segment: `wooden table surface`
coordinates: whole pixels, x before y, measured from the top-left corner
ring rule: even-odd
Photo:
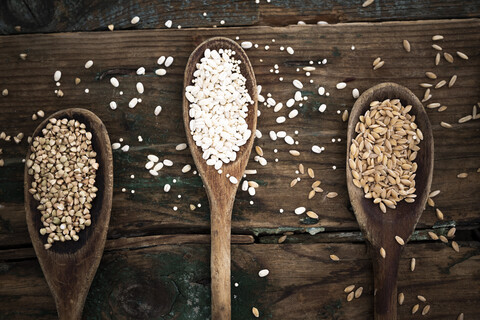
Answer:
[[[448,106],[447,110],[427,109],[435,139],[435,166],[432,190],[442,190],[424,212],[412,238],[404,250],[399,271],[399,292],[405,293],[405,304],[398,307],[399,319],[412,319],[411,308],[419,302],[421,308],[413,317],[418,319],[425,304],[431,306],[427,319],[455,319],[463,311],[466,320],[480,318],[480,172],[480,119],[458,124],[480,100],[480,4],[476,1],[449,3],[438,0],[416,2],[378,1],[364,9],[358,1],[299,1],[293,0],[207,2],[175,0],[152,4],[147,0],[109,4],[99,0],[82,1],[74,5],[68,0],[0,2],[0,92],[8,88],[8,96],[0,96],[0,130],[13,137],[22,132],[26,137],[18,144],[0,140],[0,157],[5,163],[0,169],[0,319],[56,319],[55,306],[27,234],[23,204],[23,160],[27,149],[27,138],[41,120],[32,120],[32,114],[41,108],[47,115],[66,107],[81,107],[93,111],[105,122],[112,141],[131,146],[128,152],[114,150],[114,195],[112,215],[105,253],[89,293],[84,311],[84,319],[208,319],[210,314],[209,269],[209,207],[200,177],[192,172],[181,174],[182,166],[193,163],[189,150],[175,151],[175,145],[186,141],[181,115],[183,70],[189,55],[196,45],[211,36],[224,36],[259,45],[247,50],[263,94],[285,104],[297,90],[291,83],[296,78],[305,84],[301,92],[307,100],[276,112],[261,103],[258,127],[263,136],[254,142],[264,150],[268,165],[262,166],[251,158],[247,169],[256,169],[258,173],[247,177],[260,185],[254,197],[241,190],[237,193],[232,224],[232,283],[232,319],[253,319],[251,307],[258,307],[261,319],[371,319],[373,314],[373,285],[372,269],[363,239],[350,206],[345,181],[346,125],[339,114],[353,105],[352,89],[363,91],[379,82],[392,81],[407,86],[422,99],[425,91],[419,83],[435,83],[458,75],[455,85],[431,90],[432,98],[425,102]],[[175,162],[154,177],[144,168],[148,153]],[[435,42],[454,57],[453,64],[443,59],[436,67],[432,35],[443,34],[444,40]],[[451,248],[452,238],[447,244],[430,239],[428,231],[445,236],[451,227],[456,227],[455,241],[461,246],[458,253]],[[162,55],[175,57],[164,77],[155,76],[156,60]],[[280,139],[272,142],[268,132],[285,130],[299,145],[289,146]],[[362,296],[348,303],[343,288],[352,284],[364,288]],[[134,109],[128,108],[128,100],[139,96],[134,87],[139,80],[146,86],[141,103]],[[319,221],[292,212],[300,205],[318,213]],[[307,196],[313,181],[321,179],[323,191],[308,201]],[[300,111],[298,116],[278,125],[275,118],[286,115],[293,109]],[[316,179],[297,173],[299,163],[314,170]],[[386,62],[382,68],[372,71],[372,61],[379,56]],[[62,70],[61,87],[56,87],[52,73]],[[120,88],[111,87],[108,79],[114,75],[120,80]],[[409,54],[403,49],[402,40],[409,39],[412,49]],[[321,155],[311,152],[312,144],[325,147]],[[312,64],[317,68],[308,77],[302,69]],[[348,88],[339,91],[334,85],[345,80]],[[141,65],[147,69],[144,77],[134,74]],[[259,279],[258,270],[269,269],[269,276]],[[158,117],[152,114],[157,104],[164,108]],[[137,14],[141,21],[133,27],[129,21]],[[427,70],[439,76],[434,81],[425,76]],[[288,154],[292,148],[301,152],[299,158]],[[469,60],[460,59],[456,50],[469,55]],[[83,68],[89,59],[95,61],[92,69]],[[170,30],[163,25],[168,18],[174,22]],[[289,182],[298,177],[302,179],[292,189]],[[118,109],[110,110],[109,101],[117,101]],[[338,192],[338,198],[326,198],[328,192]],[[415,271],[410,271],[411,257],[416,259]],[[317,112],[321,103],[328,106],[324,113]],[[171,192],[164,193],[163,185],[172,184]],[[443,212],[444,220],[437,219],[436,208]],[[317,94],[322,85],[330,95]],[[107,31],[107,24],[115,24],[115,32]],[[469,174],[464,180],[456,177],[463,171]],[[440,126],[442,121],[452,124],[450,129]],[[331,261],[330,254],[336,254],[341,261]],[[293,47],[293,56],[281,48]],[[284,233],[288,235],[284,243],[278,243]],[[425,296],[427,303],[418,300],[417,295]],[[309,25],[295,25],[301,19]],[[62,89],[63,98],[53,92]],[[331,24],[317,25],[320,19]],[[26,61],[18,56],[27,52]]]

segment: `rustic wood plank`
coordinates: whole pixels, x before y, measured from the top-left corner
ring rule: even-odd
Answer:
[[[122,0],[114,2],[107,2],[99,0],[88,0],[78,1],[74,4],[67,0],[55,1],[23,0],[25,1],[0,1],[0,34],[16,34],[15,26],[22,26],[22,33],[33,33],[107,30],[108,24],[114,24],[117,30],[164,28],[166,20],[173,20],[173,29],[180,25],[184,28],[222,26],[250,26],[254,25],[285,26],[302,21],[315,24],[319,21],[326,21],[330,23],[353,22],[365,22],[399,20],[441,19],[454,18],[480,17],[480,5],[477,1],[447,2],[439,0],[408,1],[400,2],[392,0],[375,2],[367,8],[361,8],[362,1],[350,0],[346,1],[332,0],[321,1],[313,0],[285,0],[261,1],[257,4],[253,1],[220,1],[178,0],[164,1],[153,3],[147,0],[134,1]],[[135,16],[140,16],[140,22],[134,26],[129,22]]]
[[[261,319],[371,319],[373,310],[373,288],[371,264],[363,244],[293,244],[273,245],[232,245],[232,282],[239,286],[232,286],[232,319],[250,319],[252,305],[260,309]],[[85,305],[84,318],[121,319],[133,318],[144,319],[161,319],[163,314],[176,319],[207,319],[209,315],[209,246],[204,244],[162,245],[134,250],[110,251],[105,253]],[[399,271],[399,292],[405,293],[405,304],[398,307],[399,319],[411,319],[411,306],[417,303],[424,306],[415,296],[423,295],[431,306],[429,317],[436,319],[455,319],[460,312],[465,312],[465,319],[475,319],[480,301],[477,289],[480,285],[480,274],[477,267],[480,262],[480,248],[477,243],[461,243],[460,253],[455,252],[449,246],[438,243],[409,244],[405,249]],[[6,319],[56,319],[54,304],[36,260],[30,260],[1,262],[0,310]],[[348,303],[343,289],[350,284],[364,287],[363,296]],[[266,278],[258,278],[258,271],[265,268],[271,271]],[[415,272],[410,272],[410,260],[413,256],[417,260]],[[335,263],[328,256],[333,253],[342,259]]]
[[[297,90],[290,84],[294,78],[301,79],[305,86],[302,92],[308,99],[299,110],[299,116],[280,125],[274,122],[278,115],[286,115],[290,109],[285,107],[278,113],[262,105],[258,126],[264,136],[257,142],[263,149],[269,164],[264,167],[250,159],[249,169],[258,169],[258,174],[250,177],[260,184],[255,198],[242,191],[237,194],[232,226],[234,233],[280,233],[290,230],[315,233],[325,230],[359,230],[350,208],[345,183],[345,143],[346,127],[336,110],[350,109],[354,101],[350,92],[355,87],[362,91],[379,82],[394,81],[408,87],[421,97],[424,91],[418,84],[429,80],[424,75],[424,71],[435,71],[441,79],[448,79],[455,73],[459,77],[454,87],[433,90],[431,102],[441,102],[449,107],[444,113],[427,110],[433,127],[435,140],[435,167],[433,188],[443,191],[434,201],[445,214],[445,221],[437,221],[434,210],[428,206],[420,221],[418,228],[455,224],[461,228],[475,228],[480,224],[478,196],[480,189],[477,170],[480,158],[480,121],[471,121],[461,125],[455,123],[461,117],[471,113],[472,105],[479,101],[480,71],[480,33],[471,31],[480,28],[479,19],[462,21],[398,22],[375,24],[348,24],[279,28],[220,29],[163,31],[138,31],[9,36],[0,37],[0,89],[9,88],[9,95],[0,99],[0,130],[12,135],[22,132],[30,134],[38,122],[30,120],[32,114],[41,108],[48,114],[63,108],[75,106],[90,109],[100,116],[106,125],[113,143],[122,137],[131,148],[129,152],[114,151],[115,187],[109,238],[183,232],[208,232],[208,206],[200,178],[192,173],[181,174],[183,164],[193,164],[188,150],[175,152],[175,145],[186,140],[181,118],[181,92],[184,67],[189,54],[198,43],[211,36],[221,35],[270,46],[271,50],[251,49],[247,52],[253,64],[258,83],[263,85],[262,95],[271,93],[274,99],[285,103]],[[26,141],[18,145],[0,141],[5,165],[0,171],[0,240],[3,246],[28,244],[23,207],[22,176]],[[443,61],[435,68],[431,37],[438,32],[446,37],[441,46],[448,52],[463,51],[471,57],[467,62],[456,57],[453,65]],[[314,169],[325,191],[311,200],[306,199],[312,180],[305,174],[294,188],[288,188],[299,163]],[[163,168],[158,177],[151,177],[143,167],[150,152],[175,161],[174,167]],[[292,157],[287,151],[293,148],[278,140],[273,142],[267,137],[270,130],[284,130],[299,140],[300,157]],[[159,55],[173,55],[175,59],[166,76],[159,78],[153,74]],[[136,95],[135,81],[142,81],[146,88],[142,103],[132,110],[127,107],[128,101]],[[320,223],[294,214],[293,209],[303,204],[320,215]],[[62,98],[55,97],[53,74],[58,68],[63,71],[61,88],[66,95]],[[311,59],[317,67],[310,77],[315,82],[308,85],[305,75],[295,69],[308,65]],[[386,62],[383,68],[372,72],[371,63],[379,55]],[[111,87],[105,74],[116,75],[122,83],[118,89]],[[327,148],[321,155],[313,154],[310,149],[313,143]],[[334,84],[345,79],[350,80],[347,89],[337,91]],[[402,48],[402,39],[409,39],[413,49],[408,55]],[[147,67],[147,76],[135,76],[134,71],[141,66]],[[280,46],[292,46],[295,50],[294,56],[279,50]],[[329,97],[317,95],[318,86],[324,86],[330,93]],[[163,110],[158,118],[152,114],[156,105],[163,105]],[[452,122],[454,129],[445,129],[438,124],[442,121]],[[88,59],[94,59],[94,66],[87,71],[83,66]],[[107,105],[114,99],[120,107],[113,112]],[[327,200],[325,192],[336,191],[340,196]],[[316,111],[321,103],[329,105],[323,114]],[[18,54],[25,51],[29,54],[26,61],[19,60]],[[170,193],[163,192],[164,183],[173,184]],[[455,178],[459,172],[469,172],[467,179]],[[276,63],[279,67],[279,75],[269,72]],[[319,66],[316,61],[328,58],[328,64]],[[202,204],[194,211],[189,210],[189,204]],[[76,87],[73,82],[78,75],[83,81]],[[331,138],[342,138],[341,142],[332,143]],[[137,135],[143,136],[143,142],[137,142]],[[285,77],[283,83],[278,81],[279,76]]]

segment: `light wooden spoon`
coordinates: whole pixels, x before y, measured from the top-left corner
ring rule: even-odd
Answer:
[[[183,116],[187,139],[195,164],[203,180],[209,201],[211,213],[211,296],[212,320],[227,320],[231,319],[230,252],[231,222],[231,215],[238,184],[232,184],[226,176],[227,173],[235,177],[240,181],[244,173],[251,151],[255,134],[257,121],[257,89],[255,77],[251,64],[246,54],[238,44],[228,38],[216,37],[201,43],[190,55],[185,71],[183,97]],[[243,75],[247,80],[246,85],[249,93],[254,102],[249,108],[246,121],[252,134],[246,144],[241,147],[237,154],[236,160],[222,167],[223,173],[219,175],[213,166],[208,166],[202,156],[202,151],[195,143],[189,130],[189,103],[185,96],[185,87],[192,84],[193,74],[196,69],[196,65],[203,56],[206,48],[213,49],[231,49],[235,51],[235,59],[241,60],[240,68]]]
[[[80,241],[55,242],[48,251],[44,247],[47,237],[40,235],[39,231],[43,226],[40,219],[42,215],[37,208],[39,202],[33,198],[29,191],[33,177],[27,173],[28,169],[25,165],[24,182],[24,189],[26,220],[32,243],[45,277],[54,298],[59,318],[63,320],[75,320],[81,318],[84,303],[90,286],[101,259],[106,239],[112,203],[113,181],[113,170],[112,153],[109,136],[103,123],[95,114],[85,109],[74,108],[60,111],[53,114],[42,122],[33,133],[33,138],[42,135],[42,130],[51,118],[61,119],[65,118],[77,120],[85,124],[87,128],[92,134],[92,145],[97,154],[96,159],[99,165],[96,175],[95,185],[98,189],[97,195],[92,204],[91,215],[92,224],[79,233]],[[26,159],[30,157],[31,149],[29,148]]]
[[[396,242],[395,236],[400,236],[406,243],[413,231],[424,209],[430,190],[433,171],[434,148],[432,131],[428,117],[423,106],[417,97],[409,89],[394,83],[382,83],[367,90],[360,96],[354,105],[349,120],[347,138],[347,159],[346,164],[347,184],[350,200],[359,224],[364,236],[368,241],[373,262],[375,293],[375,320],[397,320],[397,277],[399,261],[403,247]],[[418,165],[416,179],[416,191],[417,197],[414,203],[399,202],[396,209],[388,209],[386,214],[382,213],[378,205],[373,203],[372,199],[365,199],[364,191],[353,184],[348,162],[351,142],[356,135],[354,128],[360,117],[370,108],[369,104],[374,100],[382,101],[388,99],[400,99],[403,105],[413,105],[410,113],[416,116],[415,122],[423,134],[424,140],[420,142],[416,161]],[[386,252],[386,258],[381,257],[380,250],[383,246]]]

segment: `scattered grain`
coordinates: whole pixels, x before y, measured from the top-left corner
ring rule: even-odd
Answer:
[[[442,51],[443,50],[442,47],[436,44],[433,44],[432,47],[433,48],[438,51]]]
[[[416,264],[416,259],[414,258],[412,258],[410,264],[410,268],[412,272],[415,270]]]
[[[455,53],[461,58],[465,60],[468,60],[469,58],[467,55],[462,52],[458,51]]]
[[[354,298],[354,292],[350,292],[347,296],[347,301],[349,302],[353,300]]]
[[[434,35],[432,38],[433,41],[443,40],[445,38],[441,35]]]
[[[334,261],[339,261],[340,259],[337,255],[333,254],[331,254],[330,257],[331,260]]]
[[[383,61],[381,61],[373,67],[373,70],[376,70],[382,67],[383,67],[383,66],[385,63],[385,61],[381,60]]]
[[[342,120],[343,122],[347,122],[348,120],[349,113],[348,110],[344,110],[343,114],[342,115]]]
[[[446,52],[443,53],[443,54],[446,61],[450,63],[453,63],[454,61],[454,59],[452,55]]]
[[[403,246],[404,244],[405,246],[405,243],[403,239],[399,236],[397,236],[399,235],[395,236],[395,239],[398,244]]]
[[[422,315],[424,315],[428,314],[428,313],[430,309],[430,305],[426,305],[423,309],[422,311]]]
[[[440,81],[435,85],[435,89],[438,89],[442,87],[447,83],[446,80],[442,80]]]
[[[459,119],[458,122],[459,123],[464,123],[469,121],[473,119],[472,115],[468,115],[466,116],[465,116]]]
[[[356,288],[358,289],[356,290],[354,295],[357,300],[362,294],[363,292],[363,287],[358,287],[360,288]]]
[[[441,235],[440,234],[439,239],[440,241],[444,243],[448,243],[448,240],[445,236]]]
[[[386,255],[386,251],[382,246],[380,249],[380,255],[383,256],[381,257],[385,259]]]
[[[459,252],[459,246],[457,242],[456,241],[452,241],[452,248],[457,252]]]
[[[313,219],[319,219],[319,217],[315,212],[311,211],[307,211],[307,216]]]
[[[364,8],[369,6],[370,5],[375,1],[373,0],[367,0],[362,4],[362,8],[363,6]]]
[[[429,237],[433,240],[437,240],[439,239],[438,235],[433,232],[429,231],[428,233]]]
[[[448,84],[448,87],[452,87],[455,83],[457,79],[457,75],[453,75],[450,80]]]
[[[466,178],[468,177],[468,173],[464,173],[466,172],[462,173],[461,173],[457,175],[457,178],[462,179]]]
[[[399,305],[403,305],[404,301],[404,292],[403,294],[402,292],[398,294],[398,303]]]
[[[452,229],[451,227],[447,233],[447,237],[449,238],[453,238],[455,234],[456,230],[455,226],[454,228],[453,226]]]
[[[439,65],[441,60],[441,56],[440,53],[437,53],[435,57],[435,65],[437,66]]]
[[[355,289],[355,285],[350,285],[346,287],[345,287],[344,291],[345,293],[349,293],[353,291]]]
[[[415,304],[417,305],[414,305],[411,311],[412,314],[414,314],[418,311],[419,307],[419,304]]]
[[[256,307],[252,307],[252,314],[257,318],[258,318],[260,314],[259,313],[258,309]]]
[[[442,127],[447,128],[452,128],[452,125],[446,122],[443,122],[443,120],[440,124]]]
[[[327,193],[326,197],[332,199],[330,198],[334,198],[338,196],[338,193],[334,192],[330,192],[328,193]]]
[[[309,168],[308,167],[307,172],[309,176],[309,177],[313,179],[315,177],[314,172],[315,171],[311,168]]]
[[[426,72],[425,75],[430,79],[437,79],[437,77],[435,73],[431,72]]]
[[[411,46],[409,41],[407,40],[403,40],[403,46],[406,52],[410,52],[411,50]]]

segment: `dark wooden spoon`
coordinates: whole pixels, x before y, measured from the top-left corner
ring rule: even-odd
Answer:
[[[236,192],[239,184],[232,184],[226,176],[227,173],[235,177],[240,181],[246,167],[252,148],[257,122],[257,89],[255,77],[251,64],[244,50],[235,42],[227,38],[217,37],[201,43],[190,55],[185,71],[183,97],[183,117],[188,143],[196,166],[203,180],[209,201],[211,213],[211,287],[212,297],[211,301],[212,313],[212,320],[231,320],[230,251],[231,223],[231,215]],[[237,157],[235,161],[222,166],[223,173],[219,175],[213,166],[208,166],[202,156],[202,151],[195,143],[189,130],[189,103],[185,96],[185,87],[191,84],[196,65],[203,56],[206,48],[213,49],[233,49],[236,53],[234,57],[242,62],[240,66],[242,75],[247,79],[246,85],[249,93],[254,103],[248,107],[248,115],[246,119],[248,126],[252,133],[246,144],[242,146],[237,153]]]
[[[348,124],[347,143],[347,184],[350,200],[360,227],[364,236],[368,241],[373,261],[375,293],[375,320],[397,320],[396,304],[397,290],[397,277],[399,261],[403,247],[396,242],[395,236],[400,236],[406,243],[413,231],[424,209],[430,190],[433,171],[434,148],[432,131],[428,117],[423,106],[419,100],[409,89],[394,83],[382,83],[367,90],[358,98],[352,109]],[[416,116],[415,122],[423,134],[424,140],[420,142],[418,154],[416,160],[418,166],[416,178],[416,191],[417,197],[414,203],[399,202],[396,209],[388,209],[386,214],[382,213],[378,205],[373,203],[372,199],[365,199],[364,191],[353,184],[348,162],[351,142],[355,135],[355,126],[359,120],[359,116],[364,114],[370,107],[370,103],[375,100],[382,101],[388,99],[400,99],[403,105],[413,105],[410,113]],[[386,258],[381,257],[380,250],[383,246],[386,252]]]
[[[95,114],[85,109],[74,108],[60,111],[53,114],[42,122],[33,133],[33,138],[42,135],[42,130],[46,125],[50,118],[62,119],[64,118],[77,120],[86,125],[88,131],[92,132],[92,145],[97,154],[96,159],[99,165],[96,175],[95,185],[98,189],[97,195],[92,204],[91,215],[92,224],[79,233],[80,241],[55,242],[48,251],[44,247],[47,237],[42,235],[38,232],[43,226],[40,219],[42,215],[37,208],[39,202],[33,198],[29,191],[33,177],[27,173],[28,169],[25,165],[24,182],[24,189],[26,220],[32,243],[45,277],[55,301],[59,318],[63,320],[73,320],[81,318],[84,303],[90,286],[101,259],[106,239],[112,203],[113,183],[113,170],[112,153],[109,136],[103,123]],[[26,160],[30,157],[31,149],[29,149]]]

